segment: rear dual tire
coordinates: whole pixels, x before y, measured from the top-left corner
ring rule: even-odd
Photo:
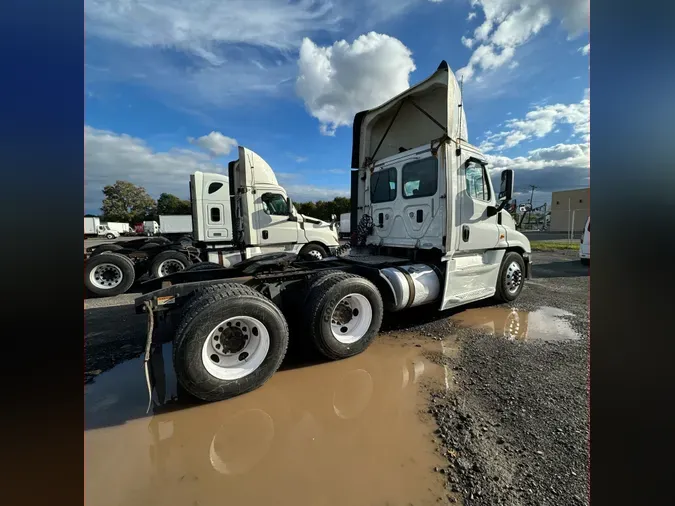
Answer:
[[[192,265],[192,261],[184,254],[178,251],[168,250],[157,254],[153,259],[150,268],[150,273],[152,277],[159,278],[167,276],[184,270]]]
[[[247,286],[234,283],[227,283],[220,285],[213,285],[197,292],[194,297],[185,307],[176,335],[173,360],[177,378],[183,388],[198,399],[209,402],[227,399],[253,390],[263,385],[281,365],[288,346],[288,327],[284,316],[276,305],[257,291]]]
[[[133,262],[127,257],[121,254],[110,251],[104,251],[88,259],[85,265],[84,282],[86,288],[92,293],[99,296],[113,296],[126,293],[133,284],[135,280],[135,271]]]
[[[383,303],[380,293],[372,283],[363,277],[346,273],[338,272],[327,274],[314,281],[309,290],[304,313],[306,317],[306,332],[315,348],[325,357],[334,360],[350,357],[363,352],[371,343],[379,331],[383,315]]]

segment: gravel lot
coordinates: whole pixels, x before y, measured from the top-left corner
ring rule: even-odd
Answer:
[[[432,359],[448,367],[450,387],[442,391],[431,391],[428,410],[436,419],[438,426],[436,442],[438,450],[447,460],[447,467],[434,469],[447,477],[449,502],[459,502],[469,505],[588,505],[588,386],[589,274],[574,251],[534,252],[534,275],[515,304],[502,306],[516,308],[524,314],[547,306],[570,312],[563,319],[579,335],[578,339],[549,341],[533,339],[512,340],[496,337],[492,331],[463,324],[457,319],[468,313],[466,308],[440,313],[421,308],[386,319],[382,332],[396,334],[405,331],[442,340],[448,352]],[[137,294],[130,293],[118,297],[85,300],[85,354],[86,358],[85,383],[118,363],[138,356],[143,352],[146,320],[144,316],[134,314],[132,303]],[[482,311],[488,304],[472,305],[474,311]]]

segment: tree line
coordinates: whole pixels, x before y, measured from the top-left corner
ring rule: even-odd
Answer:
[[[144,188],[129,182],[121,180],[102,189],[104,196],[101,209],[101,221],[111,222],[136,223],[148,220],[158,221],[158,215],[187,215],[192,214],[190,201],[178,197],[169,193],[162,193],[156,201],[150,196]],[[308,216],[326,221],[330,221],[332,214],[339,215],[350,211],[350,198],[337,197],[330,201],[325,201],[294,203],[298,212]]]

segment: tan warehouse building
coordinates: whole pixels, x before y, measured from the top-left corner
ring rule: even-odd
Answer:
[[[575,232],[581,232],[590,213],[590,188],[552,192],[550,226],[549,230],[553,232],[566,232],[572,227]]]

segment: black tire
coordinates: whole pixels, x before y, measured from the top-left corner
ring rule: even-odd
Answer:
[[[91,256],[99,255],[100,254],[104,252],[113,252],[118,251],[123,249],[123,247],[118,244],[104,244],[99,246],[94,250],[92,251]]]
[[[223,266],[213,262],[198,262],[200,263],[195,263],[183,270],[186,272],[191,271],[197,271],[213,269],[220,269],[224,268]]]
[[[303,260],[311,261],[316,260],[320,260],[328,257],[330,253],[321,245],[312,243],[306,245],[300,250],[299,255]]]
[[[510,302],[516,299],[520,294],[524,285],[525,267],[524,259],[519,253],[511,251],[505,254],[500,267],[497,283],[496,290],[494,297],[498,302]],[[508,277],[512,275],[509,270],[512,263],[517,263],[520,270],[518,287],[515,291],[511,291],[508,287],[509,280]]]
[[[583,266],[590,266],[590,259],[585,258],[581,258],[580,261]]]
[[[84,283],[86,288],[92,293],[99,296],[113,296],[125,293],[133,284],[135,280],[135,271],[133,262],[125,256],[111,251],[107,251],[99,255],[93,256],[86,262]],[[104,280],[110,278],[104,273],[99,272],[97,274],[95,269],[103,264],[110,264],[118,269],[117,276],[121,271],[122,279],[120,283],[115,286],[108,288],[104,288],[105,284]],[[105,269],[106,271],[116,271],[113,269]],[[94,282],[98,279],[98,282]]]
[[[115,235],[111,233],[107,233],[105,237],[110,240],[115,239]]]
[[[370,344],[380,330],[383,314],[383,303],[380,293],[372,283],[363,277],[346,273],[329,273],[325,277],[319,278],[309,292],[305,309],[307,324],[306,330],[313,344],[320,353],[326,357],[333,360],[346,358],[363,352]],[[351,294],[359,294],[366,298],[372,311],[372,317],[365,332],[361,338],[353,342],[346,343],[338,340],[333,334],[331,323],[334,311],[343,298]],[[351,322],[352,315],[347,316]],[[356,312],[353,317],[359,316]]]
[[[260,293],[247,286],[235,283],[211,285],[207,290],[200,290],[185,308],[175,337],[173,359],[177,380],[186,391],[199,399],[210,402],[227,399],[253,390],[264,384],[277,370],[283,361],[288,345],[288,326],[284,317],[278,307]],[[269,349],[261,364],[254,370],[245,376],[232,380],[219,379],[208,371],[202,359],[202,350],[209,335],[222,321],[239,316],[255,318],[265,326],[269,336]]]
[[[181,271],[191,266],[192,262],[186,255],[178,251],[172,250],[167,250],[156,255],[152,261],[150,268],[150,275],[154,278],[159,278],[166,274],[161,273],[162,264],[168,260],[173,260],[172,265],[177,267],[177,264],[182,264],[182,268],[171,271],[169,274]]]

